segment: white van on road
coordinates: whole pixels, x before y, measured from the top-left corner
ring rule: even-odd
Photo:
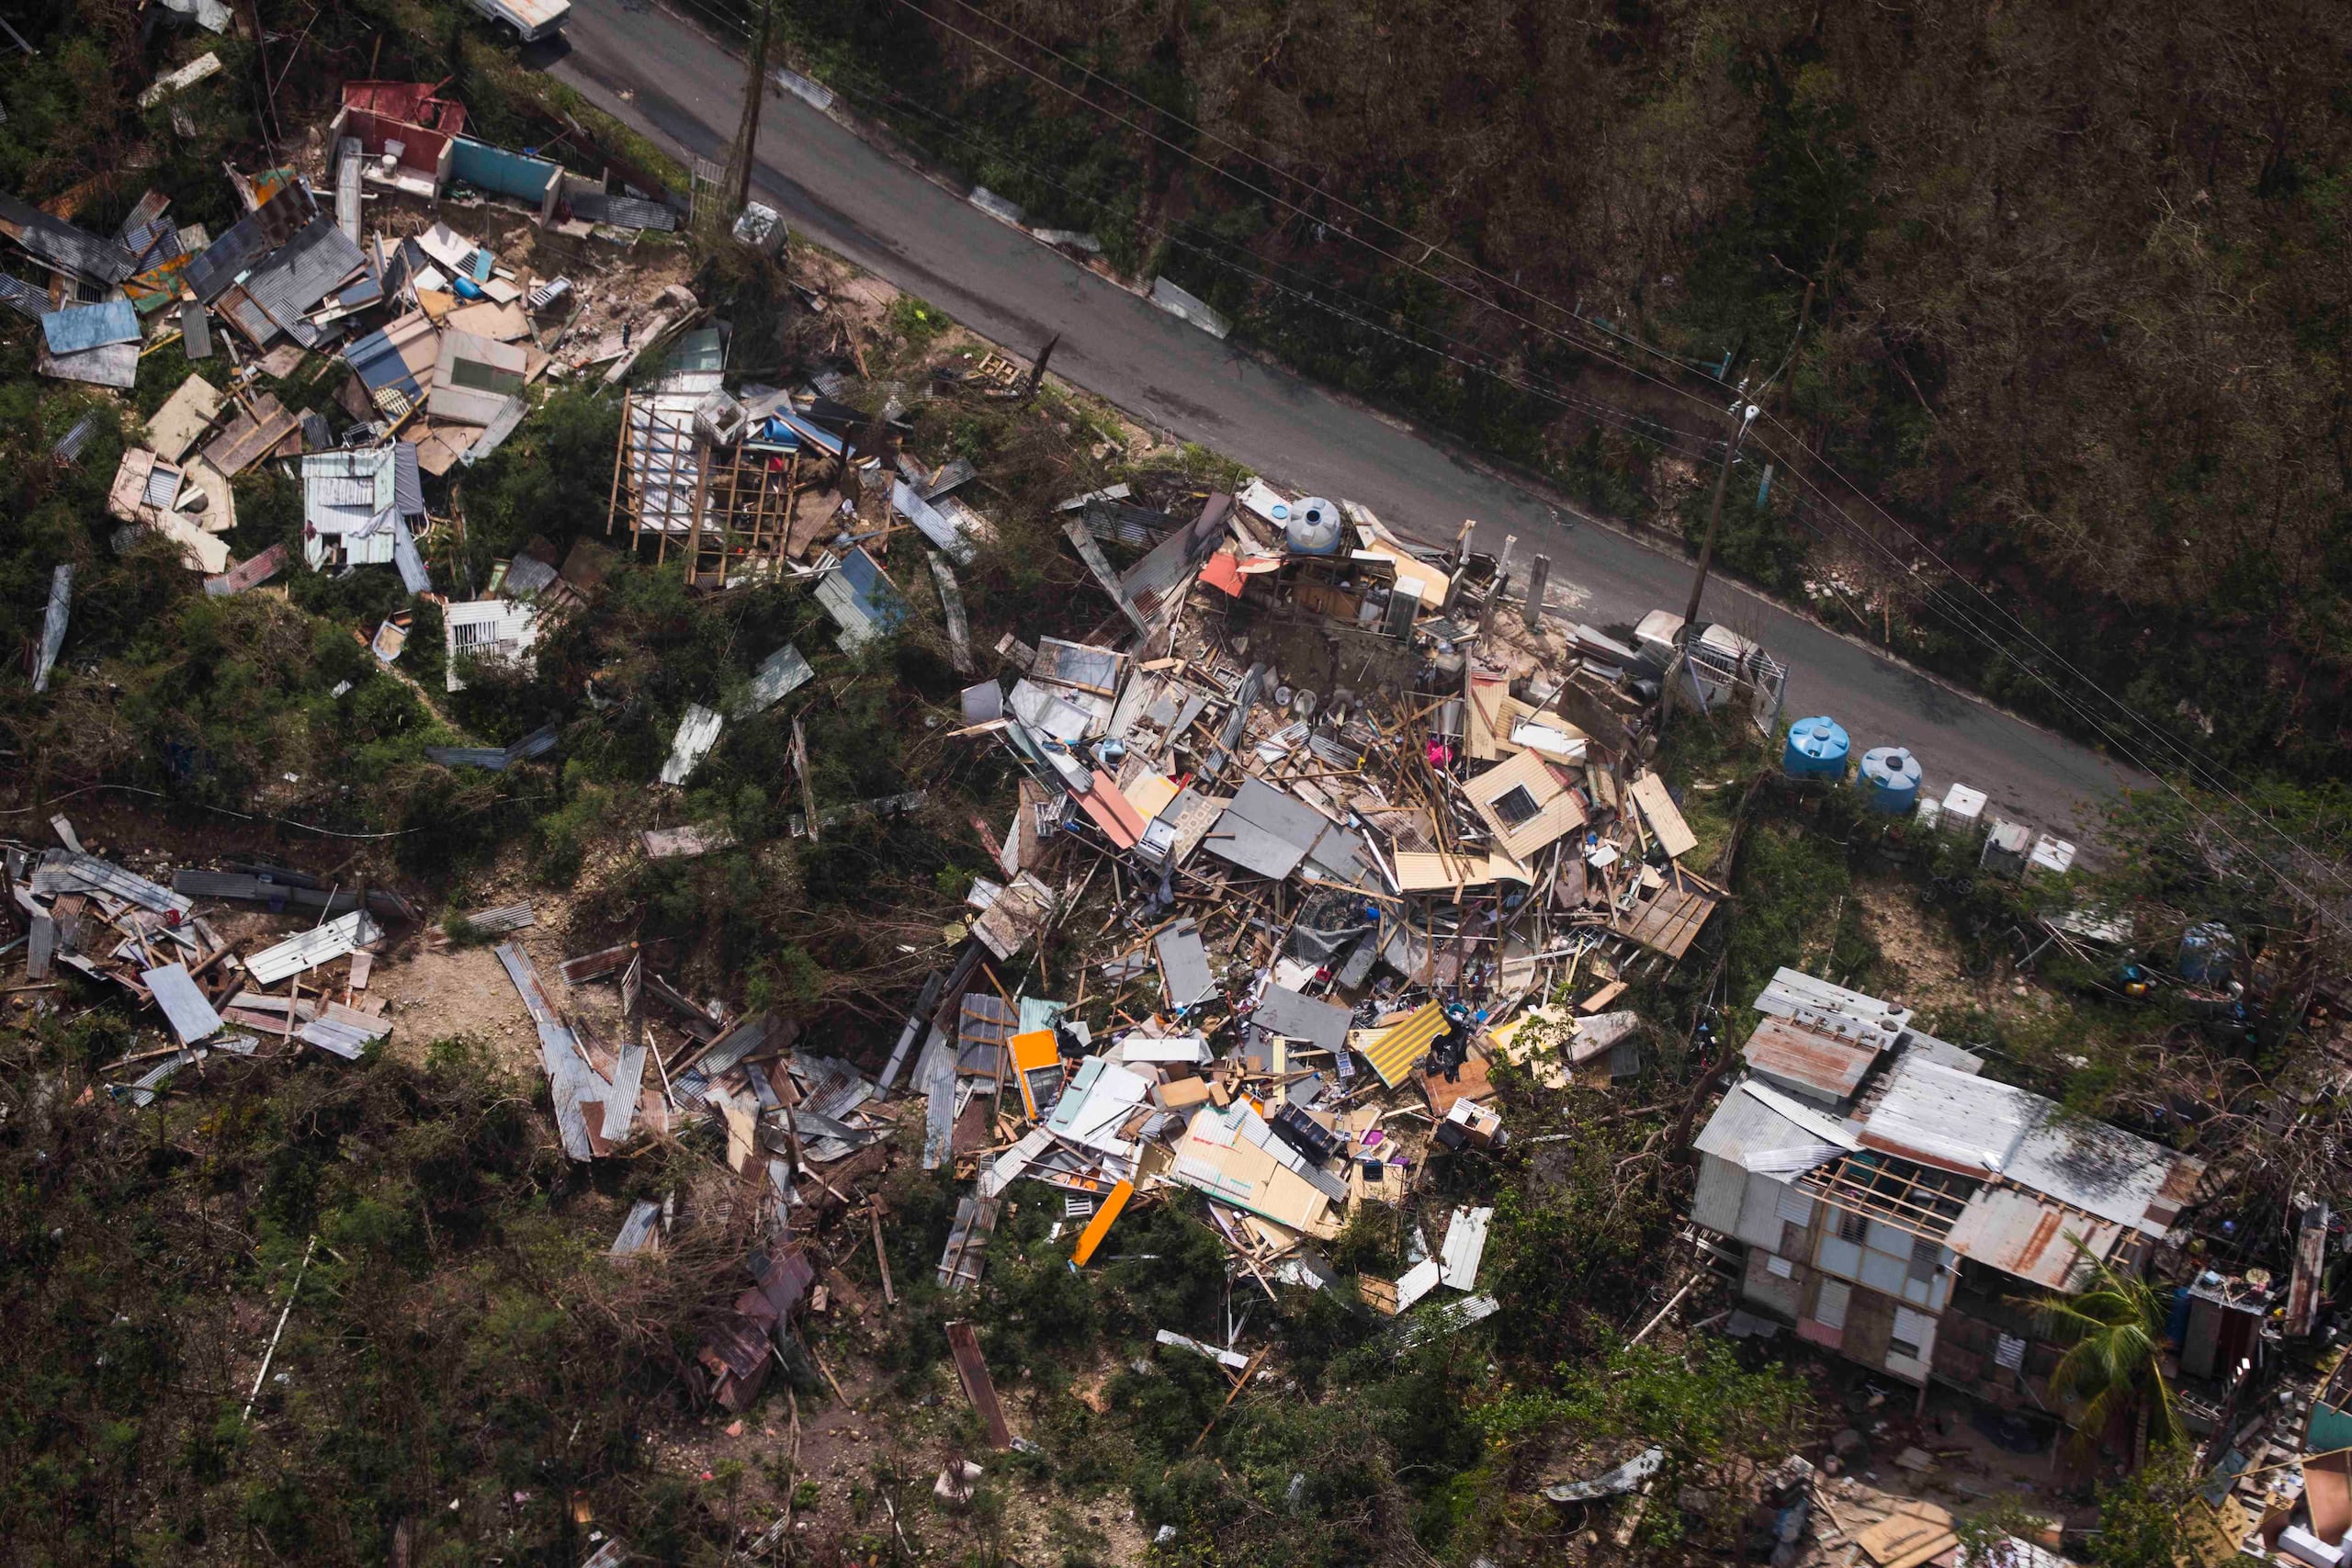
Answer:
[[[519,42],[528,43],[551,37],[561,29],[571,10],[571,0],[469,0],[472,7],[495,23],[512,31]]]

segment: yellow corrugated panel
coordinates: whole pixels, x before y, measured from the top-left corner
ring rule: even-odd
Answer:
[[[1363,1054],[1385,1086],[1396,1088],[1448,1025],[1442,1004],[1431,1001],[1380,1033]]]

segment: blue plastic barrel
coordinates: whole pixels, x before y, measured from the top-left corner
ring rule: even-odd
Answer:
[[[1850,739],[1841,725],[1826,716],[1799,719],[1791,726],[1784,750],[1783,766],[1786,775],[1799,778],[1818,777],[1842,778],[1847,768]]]

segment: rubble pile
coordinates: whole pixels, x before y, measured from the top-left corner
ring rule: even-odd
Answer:
[[[324,886],[305,874],[263,863],[242,863],[228,871],[179,870],[167,886],[83,849],[70,821],[59,816],[52,825],[63,847],[39,851],[14,843],[5,848],[6,892],[27,931],[8,946],[23,945],[26,983],[16,994],[39,1005],[39,993],[54,989],[60,965],[157,1009],[176,1045],[139,1053],[108,1065],[110,1090],[138,1105],[151,1104],[164,1079],[220,1051],[248,1057],[277,1056],[305,1043],[349,1060],[391,1032],[381,999],[367,996],[376,943],[385,935],[383,919],[414,922],[416,913],[396,894],[382,888]],[[197,907],[200,898],[298,916],[302,928],[268,943],[231,941]]]
[[[412,593],[431,594],[430,536],[459,522],[429,514],[421,481],[492,455],[527,413],[530,388],[543,379],[597,374],[609,383],[702,319],[695,299],[650,263],[601,261],[592,247],[676,227],[671,205],[571,173],[547,159],[491,146],[465,135],[465,108],[417,83],[347,83],[318,178],[291,166],[229,175],[242,217],[218,235],[169,219],[169,199],[151,190],[112,235],[73,224],[73,200],[51,203],[63,216],[0,196],[0,232],[48,275],[42,285],[0,271],[0,300],[41,324],[40,374],[128,393],[146,355],[175,342],[187,361],[229,360],[222,385],[192,373],[147,423],[145,442],[125,452],[107,499],[119,548],[147,530],[167,536],[216,595],[246,592],[284,568],[277,548],[236,562],[225,538],[237,525],[232,479],[260,463],[281,463],[304,487],[304,558],[318,571],[395,566]],[[334,411],[295,412],[279,399],[284,382],[320,385],[334,380]],[[528,647],[528,628],[510,626],[488,641],[511,653]],[[184,71],[153,90],[176,92]]]

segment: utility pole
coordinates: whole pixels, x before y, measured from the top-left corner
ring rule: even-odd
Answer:
[[[766,75],[766,58],[772,28],[774,0],[763,0],[750,42],[741,119],[728,158],[721,193],[726,208],[718,220],[724,226],[747,205]]]
[[[1744,381],[1740,395],[1728,411],[1733,422],[1714,487],[1694,579],[1681,625],[1676,634],[1678,648],[1684,659],[1695,627],[1712,563],[1730,469],[1746,432],[1760,411],[1746,400]],[[1662,739],[1671,705],[1675,668],[1670,661],[1661,681],[1653,726],[1653,732]]]
[[[1725,449],[1712,498],[1696,572],[1679,636],[1687,639],[1695,626],[1711,567],[1730,470],[1739,446],[1749,425],[1760,412],[1756,405],[1746,402],[1744,397],[1731,408],[1734,425],[1726,440]]]
[[[1022,389],[1020,400],[1025,403],[1035,397],[1046,375],[1047,364],[1058,342],[1059,333],[1056,332],[1046,343],[1037,354]]]

